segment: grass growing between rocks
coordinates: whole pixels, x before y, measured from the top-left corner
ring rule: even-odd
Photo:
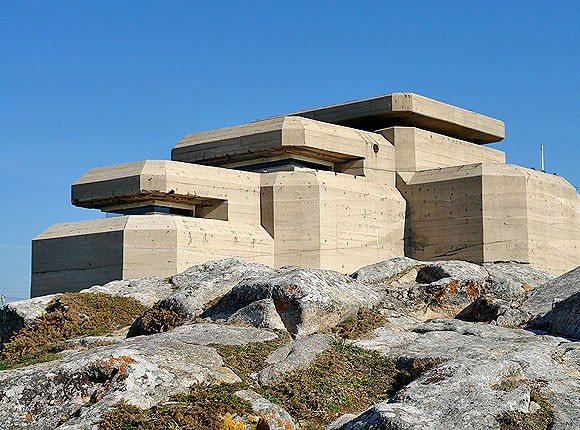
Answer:
[[[360,413],[372,405],[386,400],[395,390],[399,372],[390,360],[373,351],[368,351],[339,340],[334,343],[331,348],[320,354],[308,368],[298,370],[286,376],[283,380],[263,389],[260,394],[286,409],[302,428],[313,430],[322,429],[341,415],[347,413]]]
[[[378,308],[369,309],[361,306],[355,316],[351,317],[334,327],[332,332],[346,339],[359,339],[365,336],[373,330],[379,327],[384,326],[387,321],[387,319]]]
[[[235,419],[235,416],[247,416],[252,414],[252,409],[250,403],[238,397],[234,393],[241,388],[239,384],[231,385],[225,384],[217,386],[194,385],[188,394],[176,396],[170,401],[145,410],[123,403],[106,413],[99,425],[99,430],[163,430],[167,429],[196,430],[202,429],[213,430],[245,430],[243,423]],[[259,430],[260,421],[257,416],[253,425],[255,429]]]
[[[539,406],[538,410],[532,413],[526,413],[518,411],[511,411],[505,412],[497,418],[501,430],[544,430],[548,429],[553,420],[554,413],[551,404],[540,394],[539,390],[533,388],[530,394],[530,398]]]
[[[541,381],[532,379],[508,378],[494,388],[501,390],[510,390],[523,385],[530,386],[530,400],[534,402],[537,406],[537,411],[526,413],[518,411],[507,411],[496,417],[501,430],[545,430],[549,428],[553,421],[554,412],[552,407],[548,400],[543,397],[540,391]]]
[[[215,348],[222,357],[224,361],[224,365],[233,370],[244,382],[249,383],[249,374],[260,371],[268,366],[266,359],[270,353],[292,340],[286,332],[278,332],[278,338],[269,341],[252,343],[241,345],[221,345],[219,344],[209,345]]]
[[[145,310],[135,321],[132,325],[127,336],[132,337],[142,335],[148,335],[170,331],[174,328],[182,324],[183,320],[182,311],[178,310],[166,309],[157,304],[150,308]]]
[[[133,298],[118,297],[102,293],[65,293],[54,298],[46,307],[47,313],[37,318],[31,323],[13,334],[9,342],[4,344],[0,353],[0,369],[6,369],[53,360],[59,358],[58,351],[59,342],[81,336],[95,336],[108,334],[128,325],[146,308]]]

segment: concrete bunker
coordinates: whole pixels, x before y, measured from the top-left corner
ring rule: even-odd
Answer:
[[[169,276],[200,262],[233,256],[277,267],[290,265],[322,268],[348,272],[370,263],[405,255],[420,259],[463,259],[478,263],[493,261],[519,261],[559,274],[580,264],[580,198],[574,188],[561,178],[505,163],[505,153],[484,145],[502,140],[505,134],[503,121],[411,93],[391,94],[273,117],[237,126],[185,135],[171,150],[171,160],[145,160],[89,170],[72,185],[72,202],[75,206],[98,209],[116,217],[54,225],[33,239],[32,297],[59,291],[72,291],[116,279],[155,275]]]

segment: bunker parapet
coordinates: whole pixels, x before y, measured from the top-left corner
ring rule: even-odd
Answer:
[[[73,291],[117,279],[156,275],[170,276],[195,264],[226,257],[236,257],[277,267],[292,265],[349,272],[369,263],[404,255],[423,260],[442,259],[462,259],[478,263],[497,261],[518,261],[559,274],[580,264],[580,199],[574,187],[560,177],[505,163],[505,153],[482,145],[499,141],[506,135],[502,121],[410,93],[397,93],[264,119],[238,126],[186,135],[172,150],[171,160],[149,160],[91,169],[72,185],[72,201],[75,206],[99,209],[115,217],[54,225],[33,239],[31,296],[64,291]]]

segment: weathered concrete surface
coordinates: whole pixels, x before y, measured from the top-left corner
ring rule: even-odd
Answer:
[[[262,204],[263,212],[262,223],[274,239],[274,267],[290,265],[312,268],[321,268],[346,272],[350,272],[364,265],[377,261],[402,255],[404,251],[403,245],[405,202],[399,192],[392,186],[378,185],[360,176],[311,171],[270,173],[263,174],[262,189],[263,193]]]
[[[501,141],[505,136],[505,128],[502,121],[419,95],[405,92],[406,93],[395,93],[302,111],[289,114],[359,129],[372,131],[393,126],[413,126],[460,139],[480,144]]]
[[[423,171],[413,174],[399,174],[397,184],[408,204],[408,219],[410,227],[407,236],[408,247],[413,258],[425,260],[442,259],[461,259],[478,263],[500,261],[513,261],[529,264],[537,268],[560,274],[580,264],[580,197],[572,186],[562,178],[518,166],[493,163],[481,163],[470,165]]]
[[[474,145],[473,143],[414,127],[392,127],[377,131],[395,146],[396,172],[411,172],[483,162],[505,163],[505,152],[481,145]]]
[[[374,339],[356,341],[357,345],[379,351],[395,360],[424,359],[440,359],[443,363],[426,372],[399,392],[388,402],[376,406],[342,427],[342,429],[385,428],[420,429],[499,429],[495,417],[505,411],[530,411],[533,407],[530,401],[530,387],[539,384],[541,393],[553,404],[555,414],[553,428],[575,430],[580,423],[580,369],[572,357],[580,347],[579,343],[569,342],[562,338],[538,335],[526,331],[464,322],[457,320],[436,319],[407,331],[396,330],[391,326],[376,330]],[[503,382],[514,379],[521,382],[519,387],[504,390],[500,388]]]

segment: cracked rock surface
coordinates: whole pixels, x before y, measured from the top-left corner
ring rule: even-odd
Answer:
[[[193,384],[233,383],[241,380],[228,368],[223,366],[223,360],[215,349],[204,345],[215,343],[236,344],[269,340],[277,337],[274,333],[253,328],[199,324],[179,327],[172,332],[126,339],[115,345],[98,347],[71,355],[61,360],[0,372],[0,421],[5,429],[31,428],[36,429],[94,428],[104,412],[121,401],[143,408],[147,408],[167,399],[172,395],[184,392]]]
[[[508,263],[478,265],[460,261],[424,262],[402,257],[367,266],[348,276],[332,271],[296,268],[275,269],[233,258],[194,266],[170,279],[150,278],[114,282],[88,290],[135,297],[143,303],[181,312],[186,323],[167,332],[125,339],[123,332],[64,341],[70,348],[60,360],[0,371],[0,429],[96,429],[101,416],[121,401],[147,409],[187,390],[194,384],[232,383],[241,381],[211,345],[240,345],[277,339],[276,330],[289,332],[294,340],[270,352],[259,371],[252,370],[249,385],[235,394],[249,402],[255,414],[273,430],[296,429],[296,421],[287,411],[257,393],[265,387],[309,365],[333,344],[330,330],[363,307],[379,309],[389,319],[367,337],[353,340],[355,346],[379,352],[403,368],[411,363],[431,363],[413,380],[405,381],[389,399],[352,414],[338,417],[327,429],[464,430],[499,430],[498,416],[505,412],[532,414],[540,408],[533,398],[536,391],[551,405],[554,415],[550,429],[580,429],[580,340],[580,294],[580,267],[559,277],[520,264]],[[0,311],[3,335],[7,337],[42,314],[52,295],[8,305]],[[248,430],[259,421],[238,417]]]
[[[376,330],[373,338],[355,342],[359,346],[378,351],[396,361],[414,359],[430,359],[441,360],[441,364],[423,374],[400,391],[388,402],[374,406],[365,413],[339,428],[343,429],[382,428],[421,429],[499,429],[495,417],[503,412],[510,411],[530,412],[530,385],[540,383],[542,393],[554,407],[554,429],[576,429],[580,424],[580,385],[577,355],[580,350],[580,343],[553,336],[539,334],[519,329],[511,329],[484,324],[476,324],[453,319],[436,319],[407,330],[397,330],[387,326]],[[500,389],[502,382],[510,379],[520,380],[522,384],[518,387],[508,390]]]

